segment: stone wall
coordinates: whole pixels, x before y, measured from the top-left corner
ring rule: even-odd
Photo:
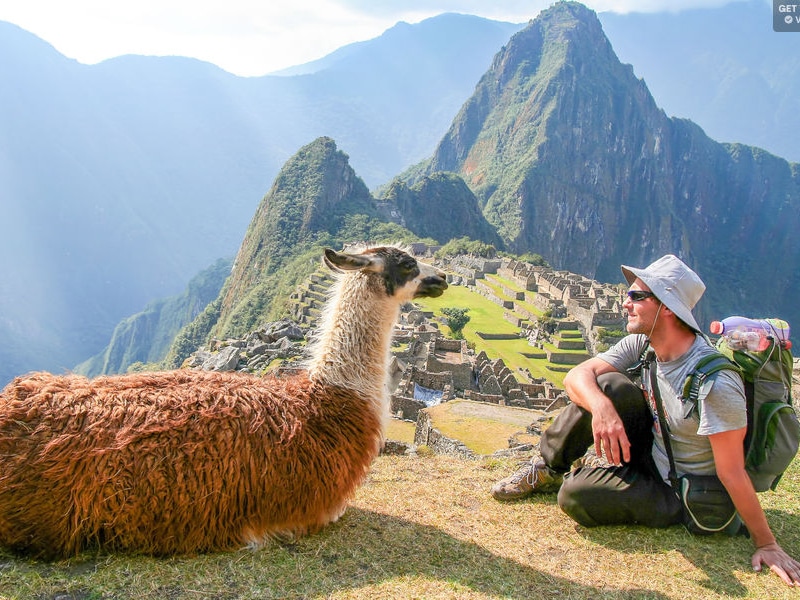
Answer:
[[[449,374],[451,384],[456,390],[461,392],[474,388],[474,369],[472,361],[464,355],[458,355],[463,357],[460,362],[443,361],[437,357],[435,349],[428,352],[425,368],[428,372],[435,374],[445,372]],[[443,341],[441,338],[432,342],[432,344],[437,345]]]
[[[462,442],[448,438],[432,426],[430,416],[425,410],[421,410],[417,419],[414,440],[414,444],[418,446],[427,446],[437,453],[463,457],[464,458],[477,458],[477,454],[465,446]]]
[[[392,415],[401,419],[416,421],[420,411],[426,408],[425,403],[412,397],[396,394],[392,394],[390,408]]]
[[[547,269],[543,267],[537,267],[524,262],[508,258],[504,258],[501,262],[501,266],[496,273],[502,277],[511,280],[527,291],[538,291],[537,280],[539,274]]]
[[[475,290],[491,301],[506,309],[514,309],[514,302],[511,300],[497,296],[492,288],[484,281],[480,280],[476,280],[475,285]]]

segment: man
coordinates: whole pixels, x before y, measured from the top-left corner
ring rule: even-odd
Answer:
[[[683,503],[668,482],[669,461],[660,431],[654,399],[644,395],[625,373],[638,363],[648,341],[656,356],[658,383],[678,474],[710,475],[715,473],[727,490],[756,548],[751,561],[756,572],[766,565],[789,585],[800,586],[800,565],[777,544],[745,468],[743,442],[746,430],[746,412],[742,378],[730,370],[719,372],[698,416],[685,418],[680,400],[684,379],[700,358],[714,351],[691,312],[706,288],[694,271],[673,255],[664,256],[644,269],[622,266],[622,271],[630,287],[623,305],[627,313],[627,336],[609,350],[573,368],[565,377],[565,387],[572,403],[565,408],[543,434],[540,443],[541,457],[494,486],[491,493],[499,500],[515,500],[535,493],[558,492],[558,503],[569,516],[582,525],[638,524],[654,527],[664,527],[684,522]],[[569,468],[593,443],[597,456],[604,456],[610,466]]]

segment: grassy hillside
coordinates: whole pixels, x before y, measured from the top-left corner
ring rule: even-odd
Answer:
[[[174,599],[254,600],[316,598],[368,600],[409,598],[440,599],[636,599],[683,600],[796,598],[796,593],[770,574],[755,574],[750,567],[751,541],[742,537],[692,537],[680,526],[657,531],[636,527],[579,528],[558,509],[552,494],[512,504],[497,503],[488,493],[492,483],[514,468],[513,461],[486,460],[474,461],[448,457],[386,456],[376,459],[371,474],[342,518],[318,534],[290,543],[276,543],[258,551],[247,550],[198,556],[155,558],[137,556],[85,554],[73,560],[45,563],[0,554],[0,598],[9,600],[67,598],[78,599],[153,600]],[[779,541],[790,553],[800,557],[800,466],[796,461],[776,493],[761,494]]]

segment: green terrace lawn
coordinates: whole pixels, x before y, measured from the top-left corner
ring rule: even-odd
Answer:
[[[436,318],[442,317],[441,309],[445,307],[468,308],[470,320],[464,328],[463,333],[465,339],[476,348],[476,351],[484,350],[491,359],[502,358],[506,365],[514,371],[529,367],[528,361],[520,352],[534,350],[524,338],[509,340],[484,340],[478,336],[476,332],[516,335],[520,332],[518,328],[503,317],[504,309],[483,296],[463,286],[450,286],[442,297],[433,299],[427,298],[414,301],[425,310],[433,311]],[[442,329],[445,334],[450,334],[445,324]]]
[[[504,318],[505,309],[478,293],[464,286],[450,286],[442,297],[431,299],[418,299],[414,302],[425,310],[432,311],[437,318],[442,316],[441,309],[445,307],[468,308],[470,320],[464,328],[463,333],[465,339],[479,352],[483,350],[491,360],[499,358],[503,360],[507,367],[517,374],[520,381],[525,381],[525,377],[520,377],[519,373],[526,369],[535,377],[544,378],[558,386],[563,387],[564,372],[547,369],[548,362],[544,352],[530,345],[526,339],[521,337],[507,340],[492,340],[482,339],[476,332],[518,335],[519,328]],[[543,358],[527,358],[524,353],[540,354]],[[443,333],[449,334],[447,327],[442,326]],[[497,290],[501,295],[499,283],[495,283]]]

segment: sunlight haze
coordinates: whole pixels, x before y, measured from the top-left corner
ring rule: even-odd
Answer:
[[[399,21],[414,23],[445,12],[456,12],[516,23],[525,23],[553,2],[549,0],[503,0],[488,2],[484,0],[439,0],[380,1],[368,0],[309,0],[302,2],[243,0],[199,3],[187,0],[142,0],[138,1],[74,0],[67,2],[60,0],[0,0],[0,20],[12,23],[52,44],[59,52],[84,64],[93,64],[125,54],[191,57],[212,63],[236,75],[257,76],[318,59],[345,45],[377,37]],[[723,0],[587,0],[583,4],[597,11],[656,11],[718,6],[730,3]]]

